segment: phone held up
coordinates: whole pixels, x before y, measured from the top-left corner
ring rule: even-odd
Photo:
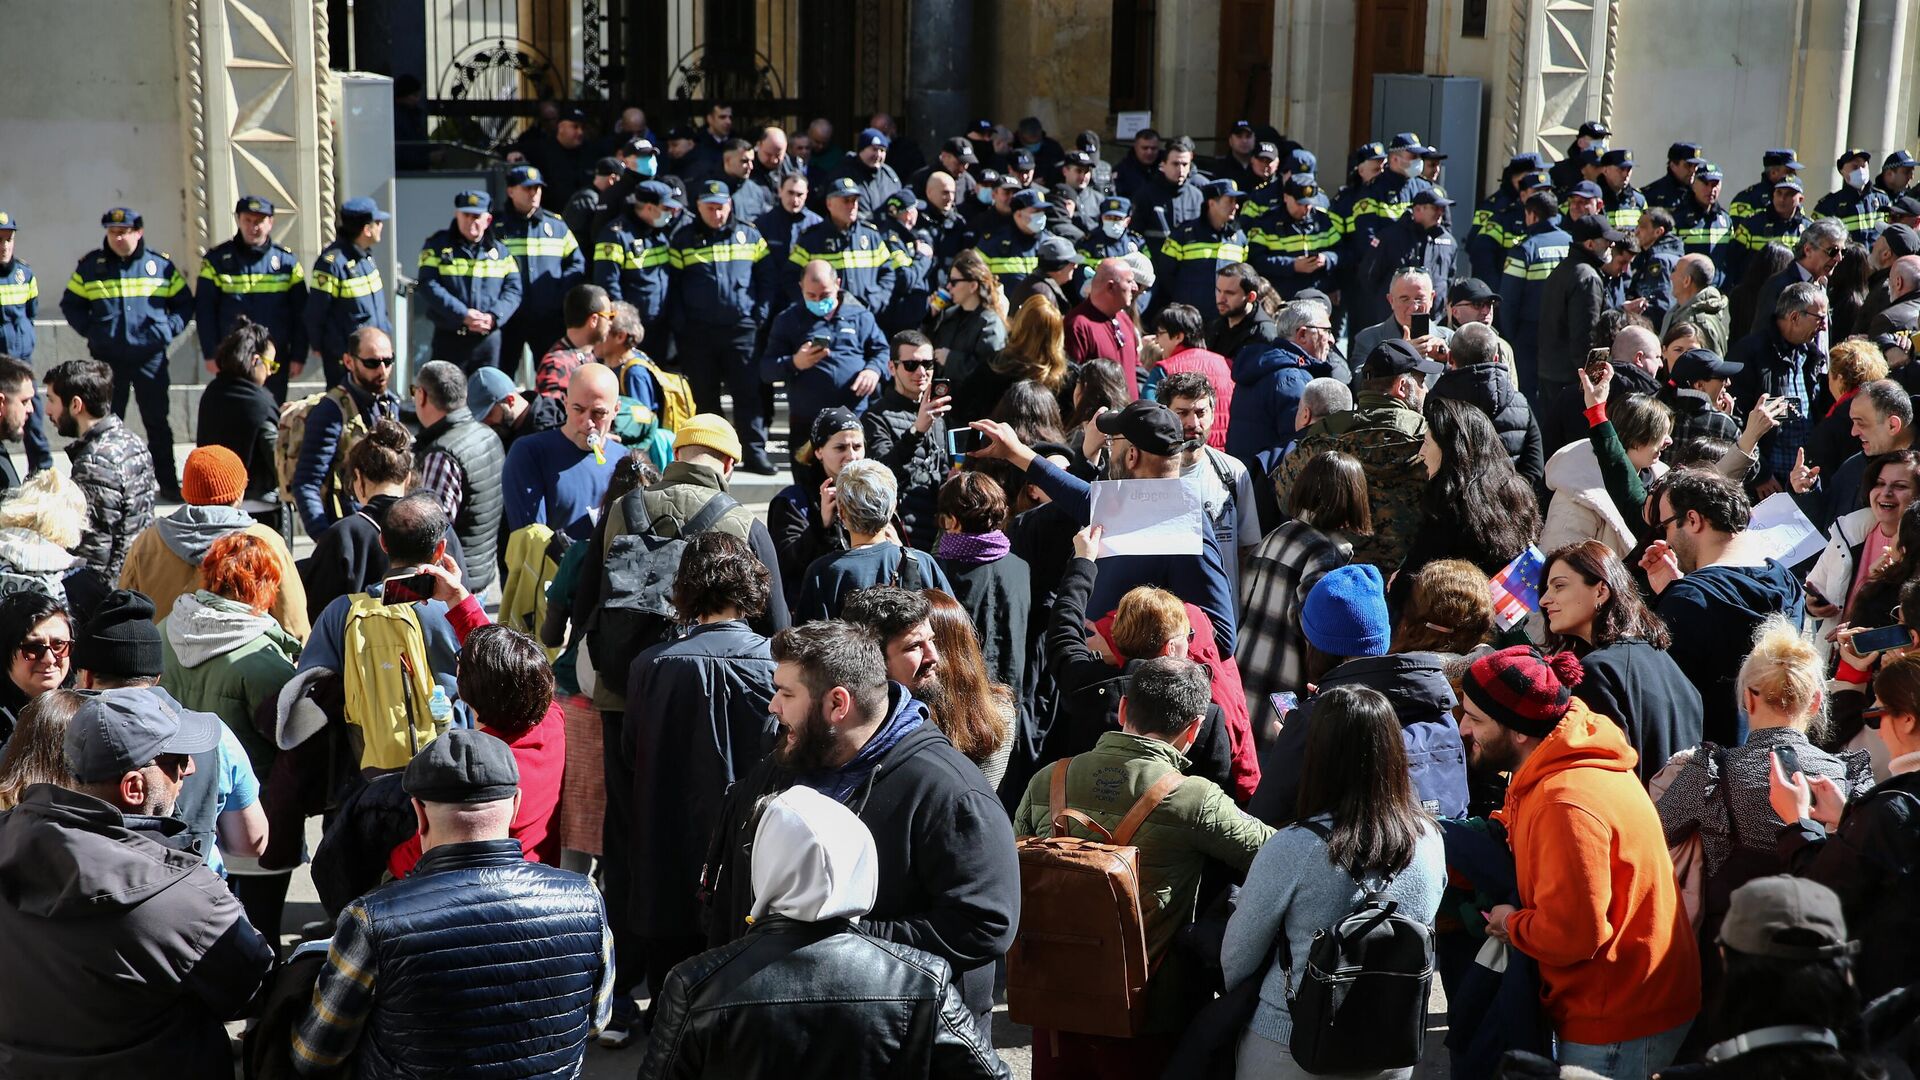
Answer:
[[[429,573],[422,573],[396,575],[385,579],[382,585],[382,603],[390,605],[394,604],[423,602],[432,599],[436,579]]]
[[[1851,643],[1854,652],[1864,657],[1875,653],[1908,645],[1910,641],[1909,631],[1904,625],[1894,624],[1888,626],[1862,631],[1854,636]]]
[[[983,432],[970,428],[949,429],[947,436],[949,453],[957,458],[965,456],[984,447],[986,441]]]
[[[1412,339],[1416,340],[1430,335],[1431,329],[1431,313],[1420,312],[1411,314],[1409,330]]]

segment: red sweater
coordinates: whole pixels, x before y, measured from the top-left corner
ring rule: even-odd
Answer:
[[[510,836],[520,841],[527,860],[555,864],[560,854],[559,835],[552,827],[562,787],[566,755],[564,719],[558,702],[552,702],[542,720],[516,738],[509,738],[487,725],[481,711],[479,729],[505,741],[513,752],[520,775],[521,805],[510,827]],[[461,645],[475,628],[491,624],[478,598],[471,596],[449,611],[449,620]],[[421,856],[421,840],[417,833],[390,852],[388,869],[396,879],[410,872]]]
[[[1110,359],[1120,364],[1130,399],[1138,396],[1138,377],[1140,333],[1131,315],[1124,311],[1110,317],[1088,302],[1083,301],[1072,309],[1068,317],[1065,332],[1065,349],[1070,360],[1077,364],[1096,358]]]
[[[1196,372],[1206,377],[1215,391],[1214,422],[1207,441],[1208,446],[1225,451],[1230,411],[1235,384],[1227,360],[1219,354],[1203,348],[1185,347],[1179,351],[1161,360],[1157,366],[1167,376],[1189,372]]]

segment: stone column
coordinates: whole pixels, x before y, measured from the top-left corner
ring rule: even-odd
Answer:
[[[908,27],[907,91],[905,127],[932,161],[940,141],[964,130],[973,117],[973,65],[970,61],[975,0],[911,0]]]
[[[1217,34],[1221,16],[1219,0],[1189,0],[1179,3],[1162,0],[1157,7],[1157,56],[1153,100],[1153,124],[1164,137],[1188,135],[1197,140],[1201,157],[1219,152],[1225,132],[1215,131],[1219,50]]]
[[[1509,20],[1510,48],[1517,63],[1510,63],[1505,97],[1506,115],[1491,125],[1495,138],[1504,134],[1515,143],[1513,152],[1538,151],[1552,160],[1561,159],[1583,120],[1598,119],[1611,124],[1620,0],[1512,0],[1514,9]]]

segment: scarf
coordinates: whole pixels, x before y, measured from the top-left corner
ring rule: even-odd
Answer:
[[[945,533],[940,537],[936,553],[939,558],[970,566],[981,565],[1005,558],[1010,552],[1010,540],[1003,531],[993,530],[985,533]]]
[[[925,722],[928,714],[924,704],[905,696],[905,688],[895,684],[890,694],[889,704],[900,701],[892,716],[868,741],[855,758],[837,770],[798,777],[801,783],[842,804],[863,784],[888,751]]]

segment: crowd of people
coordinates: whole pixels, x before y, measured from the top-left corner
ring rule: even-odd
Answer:
[[[60,301],[93,357],[34,369],[35,280],[0,222],[0,438],[25,440],[28,471],[0,468],[0,1074],[73,1078],[164,1059],[179,1076],[230,1075],[226,1022],[245,1019],[249,1075],[575,1075],[589,1046],[645,1045],[639,1076],[1003,1076],[993,1010],[1031,1028],[1034,1077],[1410,1077],[1422,1062],[1432,976],[1444,984],[1450,1075],[1900,1077],[1914,1061],[1910,872],[1920,861],[1920,457],[1913,440],[1920,250],[1912,155],[1848,151],[1810,218],[1794,152],[1767,150],[1761,179],[1721,206],[1722,170],[1683,141],[1644,190],[1603,124],[1585,123],[1560,162],[1519,154],[1466,222],[1443,187],[1446,153],[1408,132],[1354,149],[1338,188],[1323,191],[1314,154],[1269,129],[1235,123],[1215,159],[1147,130],[1112,164],[1092,132],[1063,147],[1035,120],[977,124],[926,159],[879,114],[841,151],[827,122],[739,134],[719,103],[657,146],[637,108],[596,141],[585,114],[560,110],[516,145],[499,214],[488,191],[463,191],[417,264],[432,353],[399,396],[384,284],[368,253],[389,215],[355,198],[311,272],[272,239],[273,204],[243,198],[234,239],[205,254],[196,289],[120,207]],[[1102,495],[1173,488],[1194,512],[1174,549],[1112,546]],[[166,346],[194,320],[210,372],[192,453],[176,468],[166,416]],[[328,923],[286,926],[292,871],[308,862]],[[760,517],[733,489],[784,464],[793,476]],[[288,401],[287,378],[314,363],[326,390]],[[39,416],[71,441],[56,472]]]

